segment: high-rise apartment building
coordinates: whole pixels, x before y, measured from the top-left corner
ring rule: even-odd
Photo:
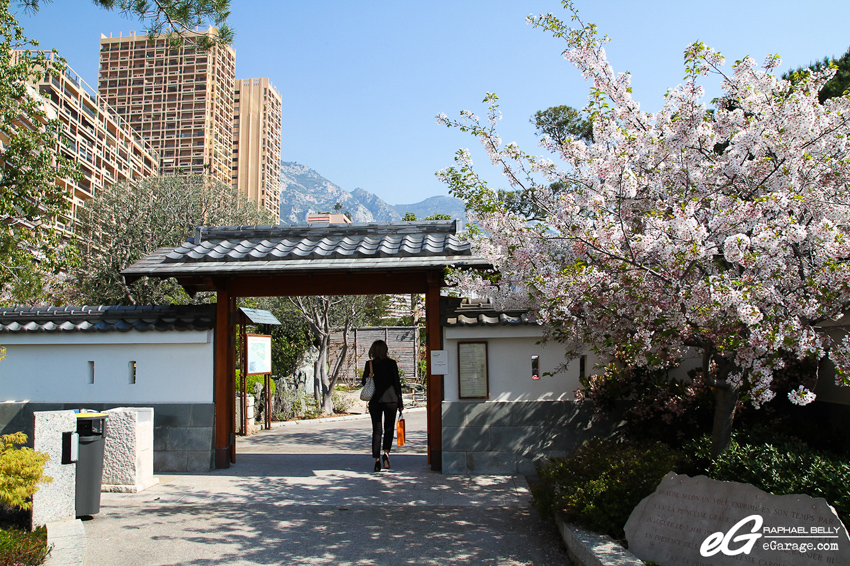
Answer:
[[[207,33],[216,34],[215,27],[205,32],[191,32],[180,47],[172,47],[163,35],[150,42],[145,34],[114,38],[101,35],[101,46],[98,93],[160,154],[160,171],[167,174],[207,174],[231,185],[233,108],[235,69],[235,53],[229,46],[217,45],[205,52],[194,44],[193,38]]]
[[[72,229],[78,208],[83,202],[96,195],[104,186],[125,180],[133,180],[157,175],[159,158],[156,152],[138,136],[122,118],[76,73],[69,66],[64,73],[59,75],[45,75],[35,87],[44,98],[49,118],[58,117],[62,123],[59,150],[64,156],[77,163],[83,176],[79,182],[63,179],[56,181],[67,189],[72,205],[66,216],[56,220],[59,228],[68,231]]]
[[[281,129],[281,97],[268,78],[255,78],[235,80],[234,115],[233,130],[232,185],[260,207],[265,208],[274,215],[275,223],[279,222],[280,199],[280,151]]]

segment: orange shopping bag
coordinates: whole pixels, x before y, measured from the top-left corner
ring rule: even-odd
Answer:
[[[404,446],[405,442],[405,423],[403,415],[400,415],[397,424],[397,446]]]

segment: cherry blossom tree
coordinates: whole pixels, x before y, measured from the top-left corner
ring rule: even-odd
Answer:
[[[488,93],[486,120],[466,110],[455,120],[440,114],[438,122],[475,135],[516,192],[533,202],[544,218],[533,222],[507,206],[476,172],[467,149],[457,152],[454,165],[437,174],[468,204],[475,249],[495,266],[494,273],[454,273],[460,292],[491,296],[500,304],[530,308],[573,356],[588,346],[630,365],[651,368],[673,367],[693,351],[700,353],[704,380],[715,390],[714,454],[728,448],[736,404],[744,400],[758,408],[774,396],[773,377],[789,359],[819,359],[828,355],[836,365],[836,382],[850,385],[850,337],[836,342],[816,328],[819,324],[840,318],[850,304],[850,143],[850,97],[838,97],[819,103],[818,90],[835,72],[829,69],[802,71],[789,81],[775,75],[780,58],[770,55],[760,67],[748,56],[725,69],[722,55],[699,42],[685,49],[685,82],[667,92],[658,113],[643,112],[631,93],[629,73],[615,73],[605,56],[606,41],[592,24],[584,24],[568,1],[574,24],[572,28],[551,14],[529,18],[530,23],[566,41],[564,56],[591,83],[587,109],[593,125],[593,144],[574,138],[558,143],[544,136],[540,144],[561,162],[525,153],[514,143],[503,143],[495,129],[500,116],[497,96]],[[724,95],[708,106],[700,82],[712,74],[721,77]],[[784,394],[801,406],[815,400],[813,392],[797,384]]]

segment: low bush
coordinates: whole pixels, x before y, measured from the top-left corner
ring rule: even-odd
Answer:
[[[599,533],[607,534],[618,540],[624,538],[624,526],[633,510],[642,499],[653,492],[667,472],[685,473],[692,476],[703,475],[716,480],[748,483],[774,495],[803,494],[823,498],[834,508],[844,524],[850,524],[850,463],[844,457],[813,449],[797,439],[778,437],[773,429],[758,427],[745,431],[735,431],[730,447],[716,459],[710,458],[711,442],[710,434],[684,444],[681,453],[664,444],[594,439],[587,442],[569,458],[551,460],[538,469],[539,478],[531,487],[535,505],[544,518],[562,511],[568,520]]]
[[[20,529],[0,530],[0,566],[36,566],[44,563],[49,553],[50,549],[47,544],[47,535],[46,528],[42,527],[32,532]]]
[[[624,422],[622,430],[626,437],[661,442],[672,445],[679,445],[684,441],[692,439],[712,426],[714,400],[710,388],[705,384],[699,372],[690,371],[687,379],[675,379],[668,370],[652,370],[634,367],[622,367],[612,363],[607,366],[604,372],[591,374],[581,380],[582,387],[576,393],[579,398],[591,400],[598,411],[613,414],[618,420],[622,418]]]
[[[681,454],[664,444],[625,442],[595,438],[588,441],[569,458],[551,460],[538,469],[539,480],[531,487],[535,505],[544,518],[562,511],[570,521],[597,532],[607,534],[617,539],[624,539],[623,528],[634,507],[645,497],[652,493],[666,474],[677,469]]]
[[[44,467],[49,458],[47,454],[36,451],[30,448],[20,446],[27,442],[27,436],[21,432],[0,436],[0,503],[23,509],[30,509],[32,505],[31,497],[38,489],[40,483],[48,483],[53,479],[43,475]]]
[[[775,495],[802,494],[823,498],[835,508],[845,526],[850,518],[850,464],[844,459],[811,448],[801,442],[790,439],[777,439],[775,433],[767,429],[759,428],[746,432],[734,432],[731,446],[713,461],[710,457],[711,438],[707,435],[687,445],[688,460],[687,471],[692,475],[703,474],[715,480],[749,483],[764,491]]]
[[[0,504],[0,566],[8,566],[39,565],[43,564],[49,552],[47,542],[46,529],[43,527],[31,532],[30,527],[32,515],[31,511],[20,507]]]
[[[347,414],[351,408],[353,404],[353,400],[349,396],[343,395],[336,391],[334,391],[332,395],[333,411],[336,414]]]
[[[255,389],[256,383],[260,385],[261,390],[264,390],[265,384],[265,375],[248,375],[246,378],[246,383],[247,393],[251,395],[255,395],[256,387]],[[236,380],[236,390],[242,392],[242,381],[239,370],[237,371]],[[270,386],[272,395],[275,395],[276,391],[276,383],[274,379],[270,379]]]
[[[311,396],[300,390],[293,391],[281,388],[280,394],[275,395],[275,400],[273,412],[274,420],[282,421],[309,418],[313,418],[320,413],[320,408],[318,402]]]

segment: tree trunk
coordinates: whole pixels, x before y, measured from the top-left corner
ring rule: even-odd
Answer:
[[[348,340],[352,322],[353,312],[346,318],[342,331],[343,343],[333,367],[329,367],[329,373],[327,377],[322,408],[323,415],[332,415],[334,411],[333,404],[333,393],[335,386],[346,363],[349,351],[349,344]]]
[[[333,390],[346,360],[348,349],[348,333],[353,323],[354,317],[357,312],[355,303],[346,308],[340,298],[320,296],[305,302],[302,297],[290,298],[290,302],[296,307],[306,322],[310,325],[314,335],[318,342],[318,358],[314,365],[315,372],[314,389],[314,398],[320,406],[322,414],[328,415],[333,413]],[[343,347],[333,369],[329,367],[330,340],[333,327],[332,323],[335,317],[344,316],[343,335]],[[332,316],[332,309],[336,309],[336,315]]]
[[[333,402],[331,399],[331,391],[330,382],[328,378],[328,354],[330,350],[330,332],[322,334],[322,338],[319,342],[319,362],[321,369],[319,373],[318,388],[316,398],[320,405],[323,416],[333,413]],[[327,409],[330,405],[330,410]]]
[[[739,389],[727,385],[727,387],[718,387],[715,391],[715,412],[713,424],[711,457],[715,458],[727,449],[731,443],[731,436],[736,406],[739,399]]]
[[[333,415],[333,390],[330,388],[326,388],[323,396],[322,407],[322,415]]]
[[[315,401],[321,401],[321,356],[314,362],[314,376],[313,393]]]
[[[740,397],[740,390],[728,381],[729,374],[737,368],[734,364],[717,353],[712,345],[696,343],[692,345],[702,348],[702,366],[703,374],[715,392],[715,409],[712,432],[711,458],[716,458],[731,445],[731,436],[737,403]],[[716,373],[712,375],[710,370],[713,361]]]

